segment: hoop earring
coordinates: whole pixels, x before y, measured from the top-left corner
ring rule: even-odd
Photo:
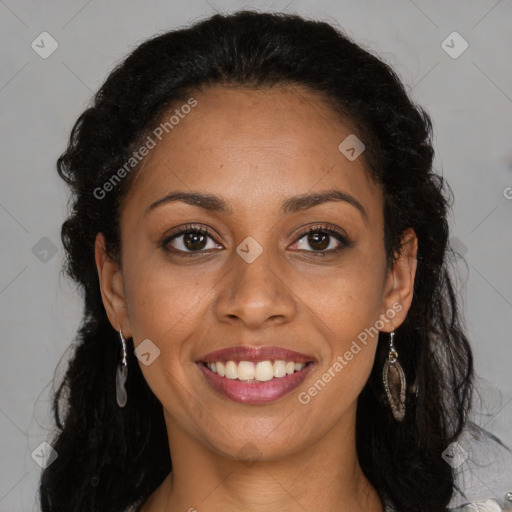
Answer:
[[[405,414],[405,404],[406,380],[404,372],[401,366],[398,362],[398,353],[395,347],[394,342],[395,331],[390,332],[390,339],[388,359],[384,364],[383,371],[383,382],[386,393],[394,418],[398,421],[403,421]]]
[[[121,360],[118,364],[116,374],[116,399],[119,407],[123,408],[126,404],[127,400],[127,394],[125,384],[127,377],[128,372],[127,359],[127,354],[126,341],[123,336],[121,328],[119,332],[121,344]]]

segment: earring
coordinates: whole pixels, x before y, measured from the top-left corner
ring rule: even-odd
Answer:
[[[127,354],[126,341],[123,336],[121,328],[119,332],[121,344],[121,360],[117,366],[116,377],[116,397],[118,405],[122,408],[126,405],[127,399],[127,394],[125,384],[127,377],[128,372],[127,359]]]
[[[405,375],[401,366],[398,362],[398,353],[395,347],[394,342],[395,331],[390,332],[390,341],[388,359],[384,364],[383,371],[383,380],[385,391],[391,407],[393,415],[397,421],[403,421],[405,414],[405,398],[406,382]]]

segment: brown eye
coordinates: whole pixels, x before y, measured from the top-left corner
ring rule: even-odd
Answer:
[[[338,251],[349,245],[348,239],[344,235],[333,229],[321,227],[317,227],[302,234],[295,244],[297,249],[309,252],[329,253],[333,253]],[[308,249],[309,246],[312,250]]]
[[[313,232],[308,235],[308,242],[311,247],[316,250],[326,250],[329,245],[330,239],[330,235],[323,232]]]
[[[180,231],[165,239],[161,245],[169,252],[180,255],[191,255],[191,253],[200,253],[203,251],[211,249],[222,248],[215,240],[212,234],[203,229],[195,228],[188,228]]]
[[[186,233],[183,237],[183,244],[187,249],[192,251],[197,250],[203,250],[207,242],[207,238],[204,234],[200,233]]]

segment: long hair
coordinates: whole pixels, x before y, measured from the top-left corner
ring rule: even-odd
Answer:
[[[67,372],[54,397],[53,410],[58,431],[52,444],[59,456],[42,474],[39,490],[43,512],[121,512],[146,500],[172,469],[162,407],[145,381],[133,352],[133,340],[129,340],[128,404],[121,410],[115,401],[115,370],[119,360],[118,335],[110,325],[102,302],[94,256],[94,240],[99,231],[105,235],[108,254],[119,261],[119,216],[123,198],[135,181],[137,166],[104,197],[96,193],[126,162],[168,110],[200,89],[216,85],[238,85],[255,88],[286,84],[303,86],[323,97],[334,110],[357,126],[357,135],[367,147],[364,156],[371,177],[380,186],[384,196],[385,246],[389,266],[400,251],[400,235],[409,227],[418,234],[418,263],[412,303],[405,322],[397,329],[395,341],[407,379],[414,387],[407,392],[407,412],[404,422],[395,422],[385,398],[381,377],[388,337],[381,335],[372,372],[358,400],[356,426],[357,455],[363,471],[378,492],[389,497],[402,512],[437,512],[445,509],[455,490],[454,473],[441,454],[462,433],[470,409],[473,381],[473,357],[463,329],[449,270],[448,221],[451,193],[446,183],[433,169],[432,125],[428,113],[411,101],[393,69],[330,24],[293,15],[242,11],[229,15],[216,15],[186,28],[160,34],[142,43],[112,72],[74,126],[65,152],[57,160],[58,173],[71,189],[70,213],[62,228],[62,241],[67,254],[65,271],[80,286],[84,301],[83,317]]]

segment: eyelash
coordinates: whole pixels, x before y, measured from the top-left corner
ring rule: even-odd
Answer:
[[[352,241],[347,237],[329,224],[313,225],[300,233],[293,243],[294,245],[307,235],[311,233],[325,233],[337,239],[342,245],[336,249],[317,251],[311,250],[306,252],[315,254],[318,257],[324,257],[328,254],[336,254],[346,248],[351,247]],[[200,227],[191,224],[183,227],[180,231],[173,233],[165,238],[159,245],[167,252],[180,256],[187,257],[192,257],[204,255],[204,250],[196,251],[182,251],[178,249],[169,249],[168,244],[175,239],[182,235],[192,233],[205,235],[211,238],[215,243],[220,245],[215,238],[215,236],[208,228]]]

